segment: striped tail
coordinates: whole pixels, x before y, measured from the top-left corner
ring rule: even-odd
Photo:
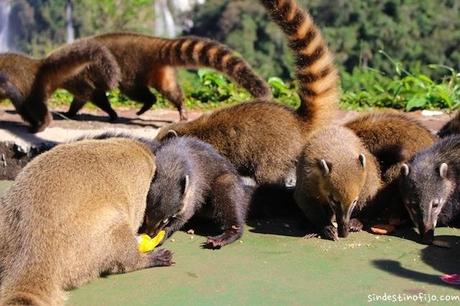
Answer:
[[[162,62],[177,66],[200,67],[210,67],[224,73],[249,92],[256,98],[265,99],[270,99],[272,96],[271,91],[268,85],[252,68],[244,59],[239,56],[231,49],[223,44],[213,40],[204,38],[190,36],[177,39],[165,40],[160,44],[160,58]]]
[[[297,5],[294,0],[261,0],[261,2],[267,10],[274,22],[278,24],[282,31],[287,35],[289,42],[289,46],[294,53],[296,62],[296,78],[299,82],[298,91],[301,100],[301,104],[297,111],[311,126],[316,128],[328,123],[334,117],[340,97],[340,91],[338,87],[338,74],[333,62],[333,56],[329,50],[325,41],[310,15]]]

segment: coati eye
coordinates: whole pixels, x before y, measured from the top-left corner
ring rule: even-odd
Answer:
[[[439,199],[435,199],[432,204],[433,209],[434,208],[438,208],[440,203],[440,200]]]

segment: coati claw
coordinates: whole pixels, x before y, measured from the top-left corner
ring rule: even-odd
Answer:
[[[339,240],[338,239],[338,234],[337,230],[333,225],[329,225],[329,226],[324,227],[321,235],[323,239],[327,239],[335,241]]]
[[[155,266],[169,266],[174,264],[173,260],[172,262],[172,257],[173,253],[169,250],[163,249],[157,249],[147,254],[150,258],[151,259],[152,267]]]
[[[363,226],[363,225],[358,219],[354,218],[349,221],[349,231],[352,232],[358,232],[362,230]]]
[[[219,249],[224,246],[230,243],[231,243],[241,237],[242,233],[242,227],[238,226],[233,226],[229,229],[224,231],[224,233],[220,235],[211,237],[208,237],[206,242],[203,245],[204,248],[215,249]]]

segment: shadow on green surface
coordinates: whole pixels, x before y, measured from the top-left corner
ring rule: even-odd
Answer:
[[[447,274],[460,273],[460,237],[451,235],[440,235],[435,238],[448,244],[451,248],[442,248],[431,244],[420,251],[421,259],[424,263],[443,274]],[[411,270],[404,267],[400,262],[393,260],[373,260],[372,263],[375,267],[400,277],[440,286],[444,286],[460,290],[460,286],[450,285],[441,281],[440,276],[442,275],[437,275]]]

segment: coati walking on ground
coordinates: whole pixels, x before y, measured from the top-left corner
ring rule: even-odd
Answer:
[[[228,158],[237,169],[240,174],[254,178],[258,184],[283,184],[289,173],[295,170],[295,163],[309,135],[316,129],[323,127],[334,117],[339,97],[337,72],[332,62],[332,56],[327,47],[325,42],[310,16],[305,12],[292,0],[278,1],[260,1],[266,7],[272,18],[281,28],[288,37],[290,47],[295,53],[297,70],[296,74],[299,85],[298,93],[301,99],[301,104],[297,111],[274,102],[258,100],[222,109],[189,122],[172,124],[161,129],[157,136],[158,141],[167,138],[171,130],[180,135],[194,136],[214,146],[218,152]]]
[[[25,167],[9,190],[0,199],[0,280],[0,305],[60,305],[64,303],[64,290],[79,286],[103,273],[121,273],[154,266],[166,266],[171,264],[171,253],[163,249],[144,254],[139,252],[135,235],[143,220],[147,196],[155,170],[154,148],[138,141],[117,138],[105,140],[86,140],[59,146],[37,157]]]
[[[451,135],[460,134],[460,111],[457,111],[457,112],[454,117],[444,124],[438,132],[437,135],[442,138],[446,137]]]
[[[226,74],[241,86],[245,88],[256,98],[271,98],[271,92],[266,82],[256,74],[247,62],[226,46],[218,42],[209,39],[197,37],[187,37],[175,39],[167,39],[132,33],[110,33],[87,38],[102,44],[108,48],[116,58],[121,71],[121,80],[119,86],[121,92],[133,100],[138,101],[144,104],[137,114],[139,115],[149,110],[156,101],[155,95],[150,91],[149,86],[153,87],[157,90],[166,98],[173,103],[179,112],[181,121],[187,119],[183,109],[184,97],[181,88],[177,82],[176,71],[176,66],[195,67],[211,67]],[[104,111],[108,113],[113,121],[117,118],[115,111],[110,107],[109,102],[105,94],[106,88],[96,88],[87,91],[86,97],[77,96],[72,103],[67,114],[74,117],[89,99],[97,105],[105,105]],[[82,87],[86,79],[91,79],[91,71],[81,77],[73,79],[71,83],[75,83],[77,87]]]
[[[402,174],[400,182],[401,193],[403,198],[404,203],[415,226],[418,227],[419,232],[424,242],[429,243],[433,241],[434,232],[436,225],[451,225],[451,224],[460,222],[460,136],[451,136],[442,139],[432,146],[416,154],[408,163],[403,165],[401,170]]]
[[[294,195],[295,200],[307,217],[318,229],[322,237],[327,239],[336,240],[340,237],[348,237],[349,230],[354,231],[362,230],[362,223],[357,219],[351,219],[353,215],[355,217],[361,208],[376,195],[381,185],[379,168],[376,159],[366,148],[359,138],[348,128],[336,126],[329,126],[313,134],[309,139],[300,156],[296,172],[297,180]],[[332,223],[335,218],[337,225],[337,229]]]
[[[150,228],[150,235],[155,236],[159,230],[164,229],[167,237],[179,229],[196,214],[213,219],[223,230],[223,234],[213,237],[209,237],[203,247],[212,248],[219,248],[236,240],[242,236],[247,212],[249,208],[249,196],[244,187],[244,183],[232,164],[225,158],[220,155],[208,144],[191,137],[175,137],[163,143],[156,152],[157,167],[154,179],[148,194],[145,220],[146,228]]]
[[[11,98],[17,112],[25,121],[29,123],[31,132],[38,132],[43,130],[49,125],[51,118],[46,102],[50,95],[60,86],[79,96],[79,88],[66,87],[65,82],[88,68],[97,76],[98,82],[91,85],[111,89],[117,84],[119,77],[119,69],[115,59],[108,49],[96,42],[87,40],[78,40],[71,44],[61,47],[42,59],[36,59],[23,55],[10,53],[0,54],[0,72],[6,76],[10,82],[5,85],[14,85],[24,98],[18,101],[16,94],[11,95],[13,92],[7,88],[3,89],[3,94],[0,99]]]

